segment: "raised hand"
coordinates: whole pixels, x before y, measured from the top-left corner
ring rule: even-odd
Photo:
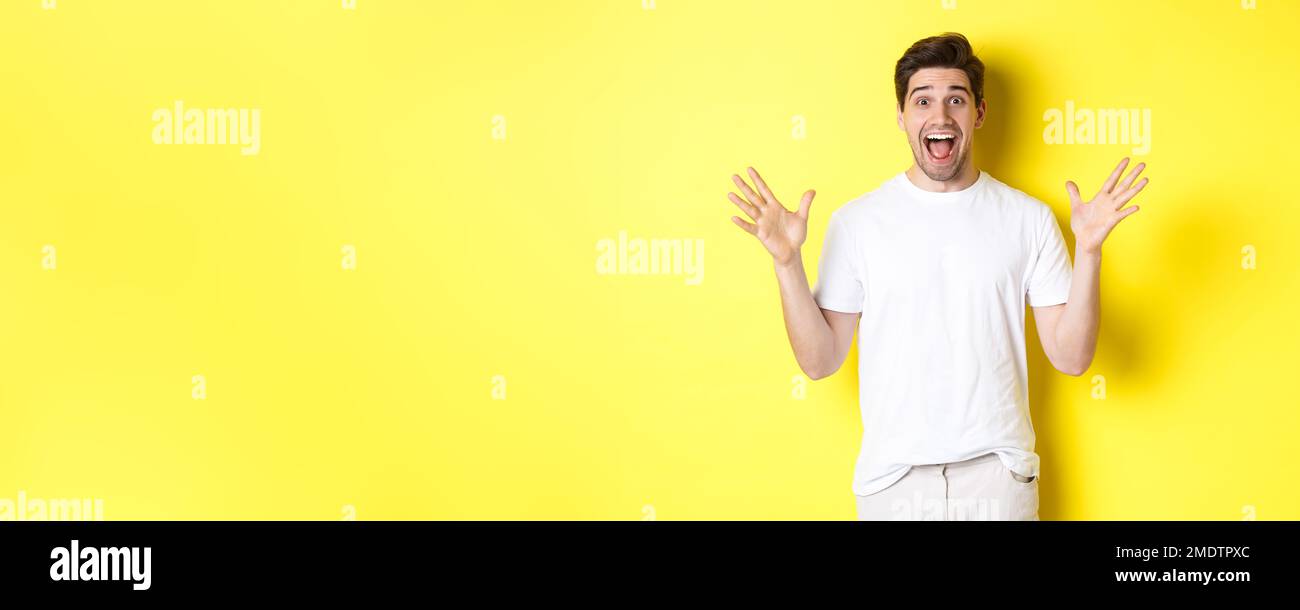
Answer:
[[[1122,182],[1116,184],[1130,160],[1126,157],[1118,165],[1092,200],[1086,203],[1082,201],[1077,187],[1073,181],[1067,181],[1066,187],[1071,203],[1071,218],[1070,225],[1076,239],[1076,248],[1085,252],[1099,254],[1104,241],[1114,227],[1123,219],[1138,211],[1140,206],[1135,205],[1125,208],[1125,204],[1139,193],[1148,184],[1148,179],[1144,178],[1135,184],[1133,182],[1145,167],[1145,163],[1139,163]]]
[[[737,216],[732,216],[732,221],[745,231],[755,236],[773,257],[776,264],[788,264],[797,257],[806,238],[809,212],[816,191],[810,190],[803,195],[798,211],[787,210],[777,199],[754,168],[750,167],[747,172],[758,188],[756,193],[742,177],[733,174],[732,179],[743,195],[743,199],[734,193],[728,193],[728,198],[748,216],[754,223],[747,222]]]

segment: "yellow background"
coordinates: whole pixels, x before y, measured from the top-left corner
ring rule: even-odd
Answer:
[[[1300,2],[1265,0],[1245,11],[1237,0],[1070,2],[962,0],[950,11],[940,2],[662,0],[512,1],[359,0],[354,11],[333,0],[61,0],[49,11],[36,0],[5,0],[0,18],[0,498],[103,498],[106,519],[340,519],[350,505],[359,519],[853,519],[851,476],[860,436],[855,351],[836,376],[808,384],[800,401],[769,255],[730,222],[729,175],[754,164],[789,206],[805,188],[817,188],[805,257],[813,280],[829,212],[910,165],[910,151],[894,120],[892,64],[915,39],[953,29],[969,36],[988,68],[989,123],[976,135],[978,167],[1052,205],[1072,248],[1064,180],[1091,195],[1129,145],[1044,145],[1046,108],[1151,108],[1150,185],[1104,247],[1100,349],[1090,371],[1074,379],[1049,368],[1030,323],[1031,402],[1043,468],[1041,517],[1051,519],[1300,519],[1296,442],[1297,284],[1294,107],[1300,96],[1300,56],[1294,49]],[[236,146],[155,146],[151,113],[178,100],[190,107],[261,108],[261,154],[241,157]],[[595,244],[624,230],[634,237],[704,239],[704,283],[688,286],[681,276],[597,275]],[[42,269],[42,246],[57,247],[57,270]],[[356,245],[357,269],[341,268],[343,245]],[[191,398],[193,375],[207,377],[207,399]],[[1256,247],[1257,269],[1242,269],[1243,246]],[[506,140],[492,139],[493,116],[506,117]],[[493,375],[505,377],[506,400],[493,400]],[[807,139],[792,138],[793,116],[807,120]],[[1105,376],[1106,399],[1093,399],[1094,375]]]

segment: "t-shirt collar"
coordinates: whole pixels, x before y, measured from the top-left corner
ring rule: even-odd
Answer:
[[[900,173],[898,177],[903,189],[910,195],[920,200],[930,202],[954,202],[967,200],[984,188],[989,178],[986,171],[980,170],[977,180],[966,188],[959,191],[941,192],[928,191],[917,186],[907,177],[906,172]]]

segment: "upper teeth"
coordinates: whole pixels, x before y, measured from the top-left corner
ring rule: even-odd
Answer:
[[[927,139],[953,139],[955,136],[951,134],[930,134],[926,135]]]

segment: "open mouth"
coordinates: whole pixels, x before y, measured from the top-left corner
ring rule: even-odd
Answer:
[[[945,165],[953,161],[957,140],[955,133],[945,132],[937,132],[928,134],[922,138],[927,154],[932,162],[939,165]]]

